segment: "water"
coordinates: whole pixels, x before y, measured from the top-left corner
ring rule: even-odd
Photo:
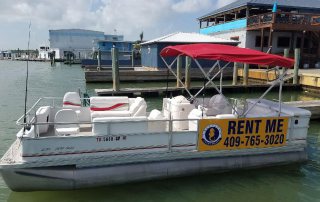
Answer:
[[[0,177],[0,201],[22,201],[26,202],[43,201],[124,201],[240,201],[279,201],[283,202],[302,201],[320,201],[320,125],[318,121],[311,121],[308,137],[308,150],[309,160],[303,164],[284,166],[269,168],[222,173],[163,180],[111,186],[73,191],[61,191],[18,193],[8,189]],[[13,141],[18,128],[15,124],[16,119],[23,114],[26,62],[0,61],[0,155],[3,155]],[[93,96],[95,88],[109,88],[111,84],[85,84],[84,74],[80,66],[67,66],[58,63],[55,67],[50,67],[50,63],[38,63],[30,62],[29,92],[28,101],[30,107],[40,96],[51,96],[62,97],[66,91],[86,91]],[[306,93],[296,92],[284,92],[284,101],[320,99]],[[162,108],[158,98],[147,98],[149,108]],[[149,83],[125,84],[126,87],[159,85],[166,86],[165,82],[160,83]],[[262,93],[253,93],[249,94],[231,94],[227,96],[235,97],[256,97]],[[277,93],[272,93],[266,96],[270,99],[277,99]],[[170,85],[175,85],[173,81]]]

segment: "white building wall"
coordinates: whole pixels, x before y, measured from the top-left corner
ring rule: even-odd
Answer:
[[[244,29],[240,29],[242,30],[232,30],[225,32],[219,32],[210,34],[210,35],[224,39],[228,39],[229,40],[234,37],[239,37],[240,44],[237,46],[242,47],[244,47],[242,48],[246,47],[246,42],[247,38],[246,37],[246,32],[248,32]]]
[[[39,51],[39,55],[38,58],[41,59],[47,59],[45,60],[50,59],[49,56],[49,52],[47,51]]]
[[[240,47],[253,49],[257,50],[261,50],[260,45],[256,47],[256,38],[257,36],[261,36],[261,32],[259,31],[248,31],[244,29],[240,30],[232,30],[225,32],[212,33],[210,35],[218,37],[225,39],[230,39],[234,37],[239,37],[240,44],[238,46]],[[289,48],[291,47],[296,48],[297,40],[298,37],[302,38],[302,33],[294,33],[293,35],[293,44],[291,44],[292,40],[290,40],[290,45],[287,47],[279,47],[278,44],[279,37],[287,37],[291,38],[293,33],[289,32],[274,32],[273,34],[272,47],[272,53],[283,53],[283,52],[285,48]],[[264,34],[264,36],[269,36],[269,32],[267,29]],[[269,48],[270,47],[264,47],[264,52],[266,52]]]
[[[279,37],[287,37],[291,38],[292,35],[291,32],[275,32],[273,33],[272,48],[272,53],[283,53],[283,52],[285,48],[290,48],[291,46],[291,41],[290,39],[290,43],[288,47],[279,47],[278,44]],[[247,34],[246,47],[249,48],[259,50],[261,50],[260,45],[259,46],[255,46],[256,44],[256,38],[257,36],[261,36],[261,32],[259,31],[248,31]],[[297,34],[294,35],[294,40],[293,47],[295,47],[296,42]],[[268,36],[269,38],[269,31],[264,32],[264,36]],[[270,48],[268,47],[264,47],[264,51],[266,51]]]

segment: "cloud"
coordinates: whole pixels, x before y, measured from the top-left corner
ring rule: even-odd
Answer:
[[[62,29],[75,28],[90,29],[99,31],[103,31],[107,34],[113,34],[115,29],[118,34],[123,34],[126,40],[137,40],[142,30],[146,39],[151,39],[166,34],[178,31],[189,31],[198,32],[197,18],[216,8],[232,1],[233,0],[134,0],[71,0],[15,0],[14,3],[10,0],[1,0],[0,13],[0,17],[3,23],[10,24],[13,30],[22,23],[28,24],[31,19],[33,29],[37,31],[38,40],[47,40],[48,32],[49,29]],[[10,35],[10,29],[5,32],[0,33],[0,37],[4,35]]]
[[[213,7],[214,4],[213,1],[207,0],[182,0],[172,5],[172,9],[176,12],[182,13],[195,12],[196,12],[205,8],[212,7]]]
[[[217,0],[216,5],[217,8],[219,8],[229,4],[236,1],[237,0]]]

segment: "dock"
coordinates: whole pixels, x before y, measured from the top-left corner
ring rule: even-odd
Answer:
[[[320,91],[320,69],[299,69],[299,83],[301,86],[302,90],[306,90],[315,93],[319,93]],[[248,79],[255,82],[264,83],[268,82],[268,80],[272,80],[276,78],[276,74],[272,71],[268,72],[267,71],[266,69],[250,69],[248,76]],[[243,79],[243,69],[239,67],[238,72],[238,76]],[[289,74],[293,72],[293,70],[289,70]]]
[[[320,119],[320,100],[311,100],[309,101],[298,101],[284,102],[285,104],[296,107],[304,109],[311,111],[312,115],[311,119]]]
[[[125,67],[119,67],[119,78],[121,82],[125,81],[126,82],[132,81],[136,82],[147,81],[157,81],[176,80],[173,74],[169,73],[169,77],[167,69],[160,69],[158,70],[141,67],[137,67],[133,69],[128,69]],[[95,70],[85,70],[85,79],[87,83],[104,82],[112,82],[112,70],[101,69],[101,71],[99,71]],[[202,72],[195,68],[191,68],[190,75],[191,75],[191,79],[196,80],[203,80],[203,76]],[[223,75],[224,79],[232,79],[232,69],[228,70],[225,70]],[[184,77],[184,70],[182,73],[182,80]],[[213,74],[217,71],[215,71],[211,74]],[[205,70],[208,71],[208,69]]]
[[[168,95],[172,95],[187,94],[186,90],[182,87],[179,88],[175,87],[152,87],[148,88],[122,88],[118,91],[114,91],[113,89],[95,89],[96,94],[99,96],[105,96],[120,95],[132,97],[137,96],[148,96],[146,97],[154,96],[158,96],[167,94]],[[223,93],[242,92],[246,93],[251,92],[264,91],[271,86],[267,84],[256,84],[247,86],[241,85],[223,85]],[[301,85],[284,84],[283,89],[286,90],[294,90],[298,91],[301,90]],[[191,93],[195,93],[204,86],[194,86],[189,89]],[[209,86],[205,88],[206,93],[216,93],[216,90],[212,87]],[[274,87],[273,91],[277,91],[278,89]]]

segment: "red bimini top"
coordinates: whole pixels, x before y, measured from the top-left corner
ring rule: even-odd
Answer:
[[[182,45],[170,46],[166,47],[161,51],[160,55],[163,57],[171,57],[180,55],[184,55],[189,56],[195,59],[220,60],[231,62],[237,62],[242,63],[262,65],[279,66],[290,68],[294,65],[294,60],[290,58],[287,58],[273,54],[269,54],[255,50],[226,45],[214,44],[191,44],[187,45]]]

